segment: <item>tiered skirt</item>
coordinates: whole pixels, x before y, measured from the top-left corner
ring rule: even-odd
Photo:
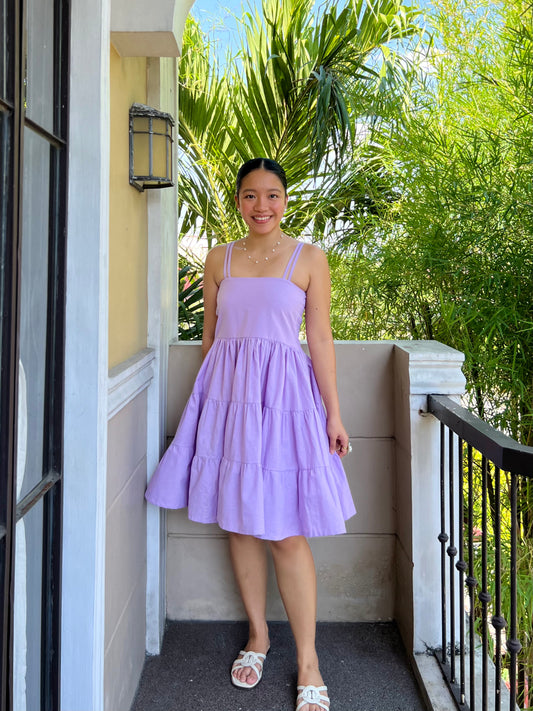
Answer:
[[[190,520],[205,523],[217,523],[222,529],[270,540],[277,540],[296,535],[311,537],[333,535],[346,532],[345,521],[356,512],[341,461],[337,454],[329,452],[325,414],[310,360],[300,347],[294,348],[278,342],[260,338],[216,339],[200,370],[175,436],[149,483],[145,498],[163,508],[187,508]]]

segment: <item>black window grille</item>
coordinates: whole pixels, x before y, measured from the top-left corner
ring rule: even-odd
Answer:
[[[66,227],[69,9],[69,0],[0,0],[0,306],[1,310],[0,431],[0,604],[1,624],[0,672],[0,710],[9,711],[22,707],[59,711],[60,705],[60,629],[62,482],[63,378]]]

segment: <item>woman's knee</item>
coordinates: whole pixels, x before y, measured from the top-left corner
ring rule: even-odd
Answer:
[[[308,548],[307,539],[303,536],[292,536],[281,540],[273,541],[268,541],[273,555],[289,555],[297,553]]]
[[[232,549],[245,549],[262,550],[264,547],[264,541],[255,537],[250,535],[231,532],[228,532],[228,540]]]

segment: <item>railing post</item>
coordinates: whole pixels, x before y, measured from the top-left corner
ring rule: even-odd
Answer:
[[[434,341],[401,341],[395,343],[395,408],[396,422],[398,546],[397,608],[396,615],[408,651],[417,654],[440,646],[442,637],[440,614],[441,565],[436,549],[440,528],[440,484],[438,475],[440,463],[440,429],[438,421],[426,415],[428,393],[445,394],[458,400],[465,391],[465,379],[461,369],[464,359],[463,353]]]

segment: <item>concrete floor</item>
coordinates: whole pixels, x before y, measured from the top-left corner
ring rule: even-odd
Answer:
[[[296,694],[295,648],[287,622],[270,623],[271,649],[266,659],[262,681],[252,690],[238,689],[230,683],[229,672],[233,659],[246,642],[247,625],[239,622],[168,622],[161,655],[147,658],[138,691],[130,711],[259,711],[293,711]],[[317,647],[321,663],[321,670],[331,698],[331,711],[426,711],[396,626],[392,623],[318,623]]]

